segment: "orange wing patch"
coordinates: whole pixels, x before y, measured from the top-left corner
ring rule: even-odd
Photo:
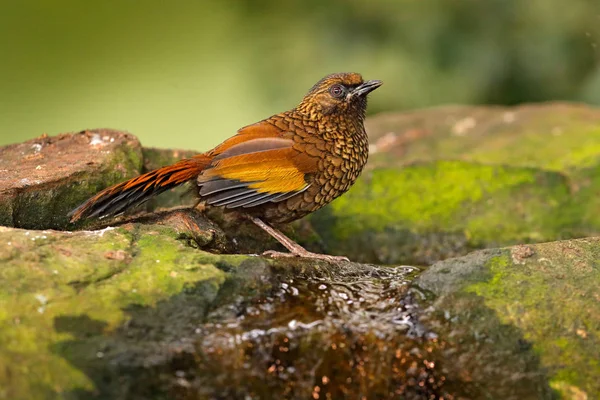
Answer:
[[[306,163],[296,163],[299,153],[291,148],[286,148],[239,155],[219,160],[202,174],[203,180],[216,177],[248,183],[248,187],[262,193],[280,193],[296,191],[300,191],[306,188],[305,174],[311,172],[306,169]]]
[[[299,152],[293,148],[294,141],[277,137],[266,137],[253,138],[253,135],[239,135],[250,139],[239,142],[232,146],[225,146],[226,142],[215,151],[211,165],[203,171],[198,178],[198,184],[200,188],[200,195],[206,199],[209,204],[231,208],[246,207],[252,207],[269,202],[279,202],[304,191],[309,187],[307,176],[317,171],[317,158]]]

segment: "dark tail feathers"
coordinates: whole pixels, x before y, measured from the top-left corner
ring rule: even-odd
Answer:
[[[119,214],[130,208],[138,206],[142,204],[158,194],[196,178],[201,171],[210,163],[210,157],[203,155],[199,155],[192,158],[182,160],[172,165],[157,169],[108,188],[100,192],[69,213],[72,223],[81,219],[96,217],[101,218]]]

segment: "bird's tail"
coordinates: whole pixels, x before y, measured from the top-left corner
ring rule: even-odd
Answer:
[[[146,173],[108,188],[100,192],[69,213],[72,222],[82,219],[96,217],[100,218],[119,214],[130,208],[140,205],[158,194],[196,178],[201,171],[210,163],[210,157],[201,154],[189,159],[182,160],[172,165],[163,167]]]

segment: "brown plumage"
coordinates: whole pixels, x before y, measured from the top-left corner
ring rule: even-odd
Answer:
[[[199,197],[208,204],[237,210],[245,214],[256,224],[280,241],[295,256],[335,259],[339,257],[310,253],[272,227],[269,223],[286,223],[302,217],[322,207],[348,190],[361,173],[368,156],[368,142],[363,123],[367,104],[366,95],[381,85],[381,81],[363,81],[361,75],[354,73],[342,73],[327,76],[314,85],[296,108],[240,129],[237,134],[208,152],[150,172],[108,188],[99,193],[71,212],[73,222],[88,217],[105,217],[119,214],[146,201],[151,197],[188,181],[197,180]],[[285,253],[269,252],[273,255],[289,255]]]

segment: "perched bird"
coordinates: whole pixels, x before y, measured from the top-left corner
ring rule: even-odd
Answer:
[[[207,204],[240,211],[285,246],[291,253],[267,252],[273,256],[297,256],[333,260],[347,258],[311,253],[270,225],[293,221],[321,208],[348,190],[358,177],[368,159],[368,142],[364,122],[368,94],[383,84],[377,80],[364,81],[358,73],[340,73],[326,76],[312,87],[297,107],[240,129],[236,134],[210,151],[149,172],[101,191],[70,213],[72,223],[82,218],[114,216],[143,203],[153,196],[189,181],[197,181],[199,198]]]

